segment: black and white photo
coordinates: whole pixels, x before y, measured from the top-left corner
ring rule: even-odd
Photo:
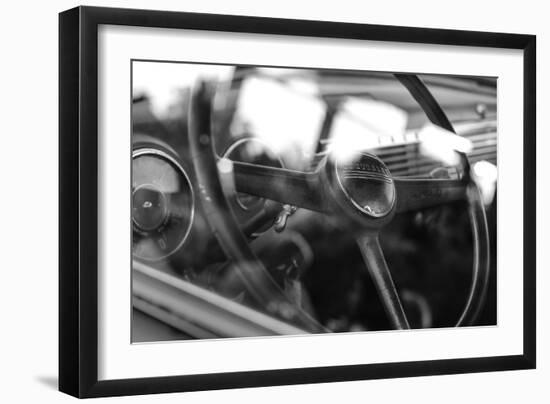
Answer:
[[[496,289],[497,95],[497,78],[482,77],[206,64],[165,61],[133,60],[132,65],[132,197],[133,308],[132,342],[318,333],[363,332],[383,330],[497,325]]]

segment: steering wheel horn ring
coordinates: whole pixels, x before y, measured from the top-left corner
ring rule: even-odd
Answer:
[[[321,165],[320,177],[321,183],[329,192],[333,208],[348,219],[349,225],[376,230],[380,229],[390,222],[395,214],[396,202],[396,194],[395,185],[388,168],[378,157],[366,152],[359,152],[343,160],[336,158],[329,154]]]

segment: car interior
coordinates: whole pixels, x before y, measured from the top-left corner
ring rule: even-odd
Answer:
[[[497,322],[496,292],[497,136],[497,78],[364,71],[132,61],[132,182],[131,186],[132,232],[132,339],[133,343],[198,339],[378,331],[465,326],[495,326]]]

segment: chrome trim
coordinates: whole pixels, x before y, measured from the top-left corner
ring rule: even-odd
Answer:
[[[155,317],[185,332],[208,334],[212,337],[244,337],[306,334],[306,331],[256,310],[250,308],[183,280],[172,275],[153,268],[134,259],[133,264],[132,291],[134,298],[138,298],[145,302],[150,309],[155,307]],[[144,308],[144,305],[135,300],[138,304],[136,308]]]

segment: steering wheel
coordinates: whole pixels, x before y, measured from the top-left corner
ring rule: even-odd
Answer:
[[[208,222],[226,255],[234,265],[247,290],[256,301],[270,312],[284,318],[310,332],[326,332],[325,328],[288,298],[253,252],[233,213],[222,186],[221,176],[228,175],[233,177],[237,191],[298,207],[336,216],[345,228],[352,230],[369,273],[374,283],[389,320],[395,329],[410,329],[409,323],[379,242],[379,232],[391,221],[395,214],[462,200],[467,200],[474,245],[472,280],[467,301],[455,326],[473,325],[484,301],[489,277],[489,238],[484,206],[478,189],[470,174],[469,165],[466,155],[460,154],[465,172],[461,179],[416,179],[394,178],[382,160],[366,152],[358,152],[350,158],[325,157],[314,172],[304,172],[220,159],[214,150],[211,126],[212,98],[204,82],[193,89],[189,109],[188,133],[191,154],[199,188],[198,193]],[[397,78],[418,102],[432,123],[454,132],[452,126],[434,98],[417,76],[396,74]]]

